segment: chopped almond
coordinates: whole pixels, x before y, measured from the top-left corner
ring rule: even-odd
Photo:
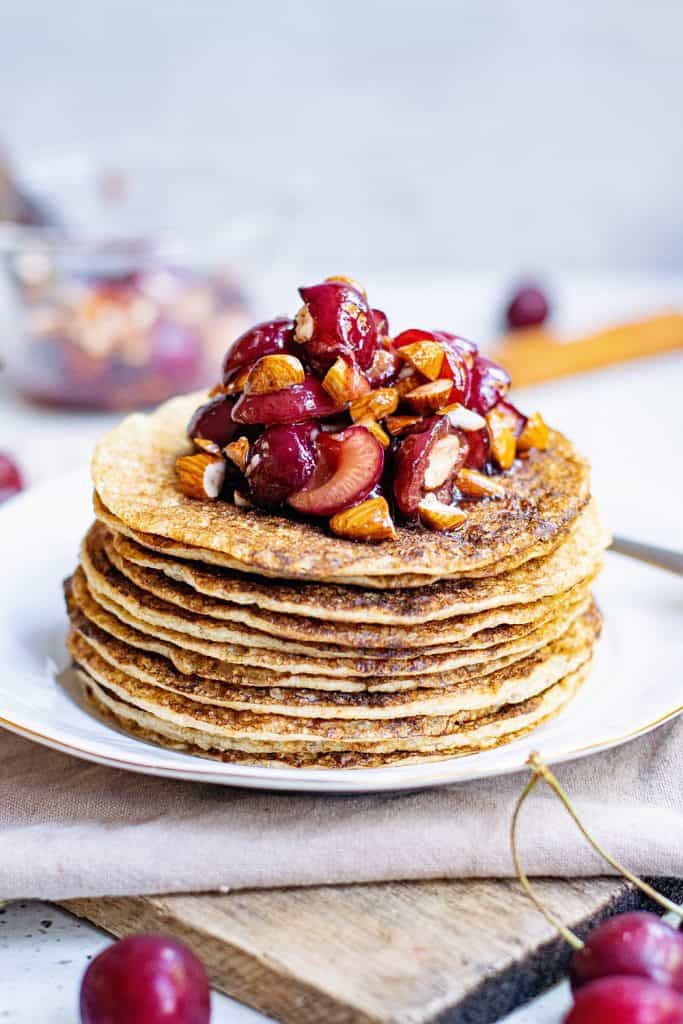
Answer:
[[[351,418],[355,421],[368,417],[378,420],[395,412],[399,402],[399,395],[394,387],[376,388],[351,402],[350,411]]]
[[[338,405],[344,405],[366,394],[369,390],[369,383],[360,370],[354,365],[341,357],[339,357],[327,372],[322,382],[323,388]]]
[[[396,531],[386,500],[382,497],[376,497],[365,501],[357,505],[336,514],[330,520],[330,527],[334,533],[340,536],[367,541],[380,541],[396,538]]]
[[[286,354],[273,354],[264,356],[255,363],[249,372],[244,389],[246,393],[258,395],[276,392],[292,386],[303,383],[305,376],[303,365],[297,357]]]
[[[459,490],[469,497],[480,497],[501,498],[507,493],[501,482],[474,469],[462,468],[456,476],[455,482]]]
[[[337,283],[349,286],[357,291],[367,299],[367,294],[365,288],[352,278],[345,275],[333,275],[325,278],[325,283]]]
[[[478,430],[486,427],[486,422],[483,416],[461,404],[456,402],[443,407],[437,410],[438,414],[447,416],[452,426],[458,428],[468,431]]]
[[[365,427],[384,448],[388,448],[391,441],[390,437],[378,423],[370,416],[366,416],[356,421],[357,425]]]
[[[253,503],[249,497],[242,491],[235,489],[233,495],[234,504],[240,508],[248,509],[253,507]]]
[[[205,438],[199,437],[194,437],[193,440],[195,447],[206,453],[213,455],[220,455],[220,447],[215,442]]]
[[[512,466],[516,453],[516,439],[514,433],[511,429],[504,414],[495,408],[487,414],[486,418],[492,454],[495,461],[501,469],[506,470]]]
[[[400,399],[408,393],[424,383],[424,379],[419,373],[412,371],[410,367],[406,366],[399,376],[395,384],[393,385]]]
[[[227,445],[223,450],[226,457],[243,473],[245,472],[249,448],[249,442],[246,436],[241,436]]]
[[[241,393],[245,388],[250,372],[250,367],[247,367],[238,373],[229,384],[223,386],[215,393],[220,393],[230,395]]]
[[[437,380],[420,386],[409,392],[404,396],[404,400],[413,410],[421,415],[428,415],[439,409],[447,399],[452,389],[452,382],[448,380]]]
[[[531,448],[535,448],[541,450],[546,450],[549,445],[549,428],[538,411],[532,414],[528,419],[517,441],[517,446],[520,451],[525,451]]]
[[[385,422],[385,426],[391,435],[396,436],[403,433],[420,422],[421,417],[413,416],[388,416]]]
[[[440,502],[434,494],[430,493],[419,503],[418,510],[421,521],[430,528],[441,531],[453,530],[462,527],[467,520],[467,514],[457,507]]]
[[[434,381],[438,379],[442,368],[444,357],[444,350],[438,342],[426,340],[401,347],[397,351],[402,358],[409,362],[411,366],[429,380]]]
[[[196,499],[202,499],[215,500],[219,495],[224,482],[226,470],[226,464],[223,457],[203,452],[192,455],[182,456],[176,459],[175,467],[181,491],[185,496]]]
[[[222,394],[226,394],[231,393],[225,385],[218,383],[212,387],[208,394],[208,398],[212,398]]]
[[[424,476],[424,486],[427,491],[434,491],[441,487],[450,477],[461,454],[461,441],[457,434],[450,434],[434,442],[429,454]]]

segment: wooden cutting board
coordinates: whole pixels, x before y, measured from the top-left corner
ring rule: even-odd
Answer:
[[[456,1024],[489,1024],[559,980],[565,970],[570,951],[513,881],[434,881],[237,892],[227,894],[76,900],[61,905],[118,936],[141,931],[160,931],[181,938],[204,960],[215,987],[286,1024],[423,1024],[447,1021]],[[615,879],[536,882],[539,894],[561,918],[580,933],[611,913],[643,905],[643,898],[630,885]]]

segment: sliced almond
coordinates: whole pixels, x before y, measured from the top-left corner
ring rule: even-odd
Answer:
[[[461,443],[459,437],[455,434],[451,434],[437,440],[430,451],[424,476],[424,488],[429,491],[435,491],[444,484],[452,473],[461,453]]]
[[[520,451],[525,451],[531,448],[535,448],[541,450],[546,450],[549,445],[549,429],[539,411],[535,411],[528,419],[517,441],[517,446]]]
[[[410,392],[424,383],[423,377],[412,369],[409,365],[406,365],[399,375],[399,377],[395,384],[393,385],[398,394],[400,399]]]
[[[303,305],[296,314],[294,338],[297,342],[303,344],[309,341],[312,337],[314,329],[314,323],[313,318],[307,306]]]
[[[212,387],[208,394],[209,398],[215,397],[222,394],[227,394],[231,393],[228,386],[218,383]]]
[[[239,490],[235,489],[233,495],[234,504],[238,507],[246,509],[254,507],[253,503],[245,493]]]
[[[485,418],[476,412],[459,403],[453,403],[437,410],[438,414],[447,416],[450,422],[453,427],[468,431],[472,431],[486,428],[486,422]]]
[[[367,416],[356,421],[357,425],[365,427],[384,448],[388,448],[391,442],[391,438],[385,431],[371,416]]]
[[[213,441],[200,437],[194,437],[193,440],[195,447],[202,451],[212,455],[220,455],[220,447]]]
[[[246,436],[241,436],[227,445],[223,450],[226,457],[243,473],[245,472],[249,448],[249,442]]]
[[[366,394],[369,390],[369,382],[358,368],[340,356],[327,372],[322,382],[322,386],[338,405],[344,405]]]
[[[404,396],[404,400],[413,410],[421,415],[428,415],[441,408],[450,394],[453,383],[449,380],[437,380],[420,386],[409,392]]]
[[[350,411],[351,418],[355,421],[368,417],[378,420],[392,414],[398,408],[399,397],[395,387],[375,389],[351,402]]]
[[[385,426],[391,435],[397,436],[403,433],[420,422],[421,417],[413,416],[388,416],[385,422]]]
[[[386,500],[382,497],[376,497],[365,501],[353,507],[336,514],[330,520],[330,527],[334,533],[340,536],[367,541],[378,541],[396,538],[396,530]]]
[[[457,507],[440,502],[434,494],[430,493],[418,504],[418,510],[421,521],[427,526],[434,530],[444,531],[456,529],[462,527],[467,520],[467,514]]]
[[[333,275],[325,278],[325,283],[335,283],[344,284],[354,289],[366,298],[367,298],[367,294],[365,288],[352,278],[345,275]]]
[[[398,349],[398,354],[409,363],[415,369],[430,381],[434,381],[438,379],[441,372],[444,356],[444,351],[441,345],[437,342],[426,340],[404,346]]]
[[[251,368],[252,367],[246,367],[238,373],[229,384],[223,386],[220,393],[230,395],[239,394],[244,390],[248,380]]]
[[[505,488],[499,481],[476,470],[463,467],[456,476],[455,481],[456,485],[461,492],[469,497],[481,497],[500,498],[505,496],[506,492]]]
[[[176,459],[175,467],[182,493],[189,498],[215,500],[219,495],[224,482],[226,470],[226,464],[223,457],[203,452],[192,455],[182,456]]]
[[[506,470],[512,466],[516,453],[516,437],[508,424],[506,416],[498,410],[494,409],[487,414],[486,418],[491,448],[491,453],[495,461],[501,469]]]
[[[303,383],[305,375],[304,368],[301,362],[297,357],[286,354],[272,354],[264,356],[255,363],[250,370],[244,388],[245,392],[251,394],[266,394],[276,392],[292,386]]]

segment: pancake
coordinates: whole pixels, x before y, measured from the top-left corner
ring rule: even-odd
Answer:
[[[231,740],[222,740],[193,728],[162,719],[141,709],[98,684],[84,672],[79,674],[84,693],[96,709],[115,725],[145,741],[195,755],[228,763],[258,766],[332,769],[349,768],[376,768],[405,763],[419,763],[472,754],[519,739],[559,713],[576,695],[587,677],[589,666],[585,665],[527,704],[513,705],[513,711],[500,714],[489,722],[481,721],[469,727],[463,727],[450,746],[425,747],[418,751],[394,750],[380,753],[343,750],[313,754],[294,751],[276,744],[272,750],[259,752],[242,747],[236,748]]]
[[[489,712],[503,704],[518,703],[538,694],[581,665],[590,655],[601,624],[600,615],[593,606],[575,624],[562,639],[531,658],[524,659],[497,673],[477,678],[475,674],[461,683],[440,691],[424,689],[398,692],[313,693],[309,690],[280,688],[276,685],[269,688],[255,689],[179,672],[171,659],[147,653],[143,655],[134,646],[113,638],[82,615],[73,614],[69,648],[75,661],[106,686],[121,673],[131,680],[182,696],[196,703],[255,713],[315,719],[379,719]]]
[[[200,561],[207,561],[207,552],[222,566],[269,577],[320,581],[380,588],[415,586],[445,578],[457,579],[483,577],[504,572],[549,552],[558,544],[589,500],[589,465],[563,436],[552,431],[548,450],[533,450],[502,478],[507,495],[498,501],[484,500],[470,503],[468,521],[460,531],[437,533],[399,526],[396,540],[370,545],[333,537],[320,525],[236,507],[228,503],[190,500],[177,488],[174,467],[177,456],[190,448],[185,433],[188,420],[205,395],[192,394],[166,402],[151,414],[133,414],[106,435],[96,448],[91,465],[94,485],[103,506],[129,529],[181,544]]]

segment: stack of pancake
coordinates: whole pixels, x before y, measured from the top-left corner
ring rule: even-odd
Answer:
[[[578,691],[588,674],[601,619],[589,591],[608,539],[590,497],[588,466],[564,437],[553,432],[549,451],[533,451],[504,476],[506,498],[471,502],[466,527],[443,535],[404,526],[396,540],[374,545],[334,538],[322,526],[223,503],[188,499],[177,488],[173,468],[176,457],[187,449],[185,425],[200,398],[193,395],[166,403],[154,415],[132,415],[100,442],[93,460],[96,521],[83,541],[79,568],[65,586],[71,625],[68,643],[87,697],[112,723],[150,742],[233,763],[330,768],[374,767],[468,754],[514,740],[558,713]]]

